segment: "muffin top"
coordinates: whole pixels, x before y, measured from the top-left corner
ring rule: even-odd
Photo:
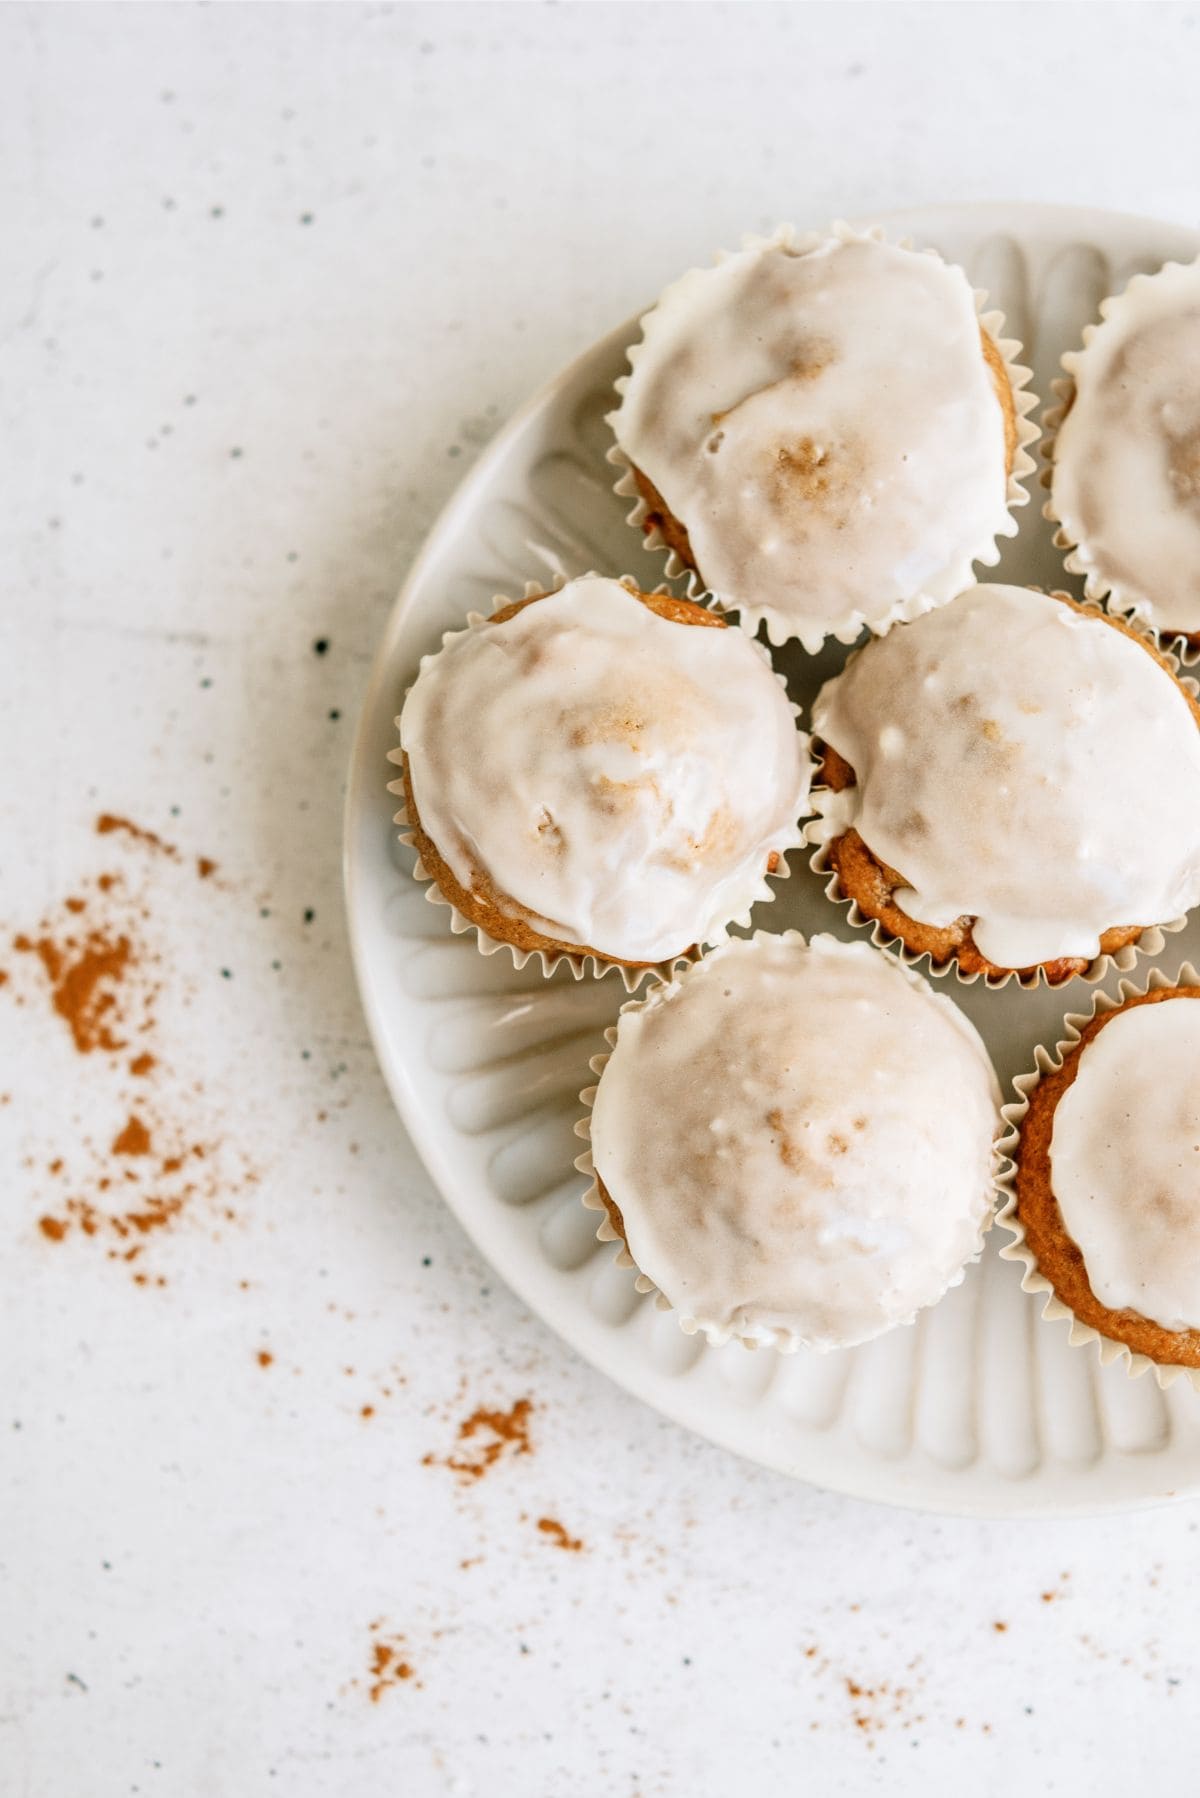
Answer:
[[[1157,629],[1192,634],[1200,632],[1200,265],[1168,265],[1153,276],[1136,278],[1122,294],[1103,303],[1102,323],[1085,333],[1085,347],[1062,358],[1074,384],[1074,396],[1054,443],[1051,509],[1078,550],[1079,561],[1105,590],[1111,589],[1123,609],[1136,611]]]
[[[1131,1309],[1169,1331],[1200,1330],[1200,1002],[1178,1002],[1188,989],[1180,989],[1168,1003],[1131,1005],[1112,1015],[1080,1051],[1077,1072],[1055,1108],[1050,1146],[1052,1187],[1064,1225],[1081,1252],[1093,1294],[1112,1311]]]
[[[620,448],[653,485],[688,534],[697,570],[720,601],[752,624],[763,618],[774,641],[797,637],[812,651],[831,633],[849,642],[860,629],[950,598],[970,579],[971,564],[1012,528],[1007,506],[1012,395],[1002,368],[995,380],[985,354],[973,293],[962,270],[937,258],[848,233],[798,242],[785,233],[676,280],[646,317],[613,425]]]
[[[941,927],[970,916],[979,952],[1000,967],[1022,968],[1068,956],[1097,956],[1105,929],[1173,922],[1200,899],[1200,713],[1161,660],[1125,627],[1092,609],[1024,588],[985,584],[969,589],[949,605],[867,644],[817,696],[813,730],[852,766],[857,784],[813,796],[822,818],[811,834],[826,842],[854,826],[872,853],[909,883],[895,894],[896,904],[917,921]]]
[[[620,1016],[616,1043],[595,1095],[590,1131],[595,1169],[621,1216],[625,1241],[635,1262],[681,1315],[716,1341],[729,1337],[828,1348],[861,1342],[905,1320],[942,1295],[977,1249],[992,1195],[992,1150],[999,1098],[989,1059],[974,1028],[957,1008],[879,950],[818,935],[809,944],[795,932],[733,940]]]
[[[617,580],[588,575],[517,609],[505,620],[449,634],[438,652],[424,658],[398,723],[422,828],[466,891],[484,884],[494,905],[526,918],[548,938],[590,946],[616,959],[659,962],[724,933],[724,927],[770,891],[764,880],[769,858],[802,840],[797,820],[808,811],[809,744],[764,650],[738,628],[674,622]]]

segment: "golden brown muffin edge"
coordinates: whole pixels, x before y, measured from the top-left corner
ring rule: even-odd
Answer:
[[[567,956],[578,962],[592,956],[600,964],[639,969],[659,965],[655,963],[621,960],[595,948],[553,939],[539,931],[531,921],[531,914],[506,895],[499,894],[484,870],[474,866],[469,890],[460,883],[423,827],[413,785],[408,755],[403,756],[401,771],[408,822],[417,851],[437,888],[466,919],[494,941],[504,942],[519,950]],[[630,591],[650,609],[669,621],[690,626],[726,628],[726,620],[699,604],[667,594],[649,594],[631,587]],[[487,622],[488,626],[504,623],[550,594],[538,593],[502,606]],[[774,872],[780,859],[774,853],[768,860],[768,872]],[[695,953],[695,944],[679,950],[680,957]]]
[[[1137,1006],[1181,998],[1200,998],[1200,988],[1174,987],[1135,996],[1116,1009],[1098,1014],[1083,1029],[1079,1043],[1068,1052],[1060,1069],[1047,1073],[1032,1090],[1014,1158],[1018,1217],[1024,1228],[1028,1251],[1063,1303],[1086,1325],[1161,1364],[1200,1367],[1200,1330],[1173,1332],[1133,1310],[1114,1311],[1103,1305],[1092,1291],[1082,1253],[1068,1233],[1052,1187],[1050,1154],[1056,1108],[1077,1076],[1083,1051],[1114,1018]]]
[[[860,910],[917,955],[928,954],[937,967],[955,960],[962,974],[1001,978],[1007,975],[1031,976],[1035,967],[1012,969],[992,963],[977,949],[972,932],[974,918],[966,914],[947,927],[928,926],[913,919],[895,903],[894,894],[909,884],[902,874],[879,859],[853,827],[829,844],[826,854],[844,895],[858,904]],[[1057,591],[1049,596],[1087,617],[1098,619],[1137,643],[1176,682],[1200,730],[1200,702],[1183,686],[1170,659],[1128,622]],[[831,746],[823,743],[816,746],[819,758],[815,783],[839,791],[856,783],[854,768]],[[1092,963],[1085,958],[1064,957],[1037,964],[1047,985],[1059,985],[1085,972]],[[1109,956],[1140,939],[1142,927],[1113,925],[1100,935],[1100,954]]]

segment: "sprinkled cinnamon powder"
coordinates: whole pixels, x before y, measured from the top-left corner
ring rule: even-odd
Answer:
[[[138,1156],[148,1154],[151,1149],[151,1140],[149,1132],[142,1120],[131,1114],[124,1127],[114,1139],[112,1145],[112,1154],[119,1155]]]
[[[372,1703],[378,1703],[385,1691],[414,1678],[414,1668],[408,1656],[404,1637],[393,1635],[390,1640],[377,1635],[372,1642],[368,1669],[370,1678],[369,1696]],[[379,1631],[380,1623],[370,1625],[372,1632]]]
[[[196,1087],[171,1072],[158,1043],[157,1004],[171,972],[156,949],[152,910],[146,885],[110,868],[78,884],[55,912],[11,940],[19,957],[3,995],[23,1005],[41,993],[49,999],[51,1016],[67,1028],[73,1048],[93,1066],[101,1095],[94,1110],[113,1103],[112,1123],[96,1140],[84,1134],[54,1147],[43,1166],[60,1191],[56,1202],[34,1222],[44,1244],[90,1239],[105,1244],[108,1258],[123,1264],[137,1259],[148,1240],[166,1233],[191,1208],[204,1203],[209,1218],[234,1219],[230,1196],[255,1182],[257,1175],[232,1146],[210,1133],[213,1120],[197,1114]],[[104,812],[96,821],[96,834],[152,848],[175,863],[183,860],[173,846],[128,820]],[[130,1275],[137,1285],[164,1285],[163,1276],[138,1269]]]
[[[429,1453],[423,1457],[423,1465],[440,1464],[455,1473],[463,1483],[480,1480],[510,1449],[514,1456],[530,1454],[533,1450],[528,1427],[534,1404],[529,1398],[521,1398],[507,1411],[479,1407],[459,1424],[457,1439],[459,1446],[453,1453],[441,1459]]]
[[[883,1732],[890,1724],[909,1729],[924,1721],[924,1713],[913,1714],[909,1701],[912,1695],[909,1689],[883,1681],[870,1688],[846,1676],[844,1683],[846,1693],[851,1702],[853,1726],[869,1738]]]
[[[178,847],[162,838],[158,833],[138,825],[128,818],[110,813],[101,813],[95,821],[96,835],[107,836],[120,832],[133,842],[156,851],[174,862],[180,862],[184,859]],[[218,870],[218,863],[210,857],[199,855],[195,857],[196,873],[201,880],[208,879]]]
[[[549,1538],[553,1545],[563,1550],[577,1553],[584,1550],[583,1540],[571,1536],[560,1522],[547,1516],[537,1519],[537,1529]]]
[[[20,933],[13,940],[13,948],[22,954],[36,954],[50,984],[53,1007],[70,1028],[76,1049],[83,1055],[99,1049],[115,1053],[126,1045],[113,1031],[118,986],[124,981],[134,957],[128,935],[114,935],[102,929],[93,929],[82,939],[44,934],[35,939]]]
[[[139,826],[127,818],[109,813],[102,813],[95,819],[96,834],[103,836],[121,832],[137,842],[154,849],[174,860],[179,860],[179,850],[151,830]]]
[[[910,1732],[926,1721],[925,1711],[920,1708],[919,1692],[924,1683],[919,1667],[920,1657],[915,1657],[906,1667],[910,1683],[902,1685],[888,1680],[880,1680],[868,1685],[864,1680],[850,1676],[822,1653],[815,1644],[803,1650],[810,1676],[824,1682],[832,1682],[834,1690],[843,1694],[849,1706],[849,1722],[867,1746],[871,1746],[879,1736],[891,1728]]]

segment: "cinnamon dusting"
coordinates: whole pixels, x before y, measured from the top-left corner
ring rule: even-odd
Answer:
[[[154,831],[139,826],[127,818],[109,813],[102,813],[96,818],[95,829],[97,834],[103,836],[121,832],[135,841],[159,851],[173,860],[179,860],[179,852],[176,846],[167,842]]]
[[[563,1550],[576,1553],[584,1551],[585,1544],[580,1538],[572,1537],[558,1520],[547,1517],[542,1517],[537,1520],[537,1529],[550,1539],[553,1545]]]
[[[367,1692],[372,1703],[377,1703],[386,1691],[413,1679],[415,1670],[409,1657],[405,1639],[402,1635],[391,1634],[390,1638],[376,1633],[381,1629],[381,1622],[375,1622],[370,1625],[373,1637],[368,1668],[371,1683]]]
[[[230,1193],[254,1182],[256,1174],[243,1159],[210,1134],[209,1120],[196,1118],[195,1086],[171,1078],[158,1044],[158,1000],[170,974],[156,948],[147,891],[110,868],[76,884],[63,901],[34,927],[14,934],[11,943],[19,959],[0,984],[4,998],[23,1006],[40,994],[49,999],[50,1016],[66,1029],[75,1052],[85,1058],[116,1107],[111,1124],[96,1137],[77,1135],[39,1163],[60,1191],[58,1201],[33,1221],[44,1244],[90,1239],[104,1244],[108,1259],[127,1264],[139,1258],[147,1240],[167,1232],[190,1207],[205,1201],[211,1215],[233,1220]],[[155,834],[111,813],[101,813],[94,824],[97,835],[148,845],[176,863],[183,856]],[[164,1285],[164,1278],[139,1268],[130,1274],[137,1285]]]
[[[53,1007],[70,1028],[76,1049],[83,1055],[99,1049],[115,1053],[126,1045],[112,1030],[117,987],[124,981],[134,956],[129,938],[97,927],[80,939],[65,934],[57,938],[45,933],[34,939],[22,933],[13,938],[13,948],[19,953],[37,955],[50,984]],[[83,910],[83,901],[67,905],[74,916]]]
[[[125,1126],[114,1139],[112,1145],[112,1153],[116,1155],[140,1156],[150,1153],[151,1145],[150,1134],[142,1120],[131,1114]]]
[[[528,1427],[534,1404],[528,1397],[517,1400],[507,1411],[479,1407],[459,1424],[457,1436],[458,1448],[440,1460],[430,1453],[423,1457],[423,1465],[440,1464],[455,1473],[463,1483],[480,1480],[510,1450],[513,1456],[530,1454],[533,1450]]]

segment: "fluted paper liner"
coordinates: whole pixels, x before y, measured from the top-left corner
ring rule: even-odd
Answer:
[[[815,814],[805,826],[806,841],[816,846],[808,866],[824,881],[827,899],[846,909],[848,922],[857,928],[870,930],[870,939],[876,947],[896,954],[905,965],[940,980],[952,972],[961,984],[973,985],[982,978],[987,987],[999,991],[1014,981],[1024,990],[1036,990],[1041,984],[1051,985],[1041,965],[1027,971],[1009,970],[999,974],[962,971],[956,955],[943,962],[934,962],[930,951],[917,952],[908,947],[886,924],[865,914],[853,898],[845,893],[827,855],[831,845],[843,832],[831,828],[819,810],[818,798],[830,788],[816,782],[811,797]],[[1099,955],[1084,970],[1069,977],[1090,984],[1100,983],[1113,972],[1128,974],[1140,960],[1156,956],[1165,948],[1165,936],[1186,928],[1186,916],[1143,927],[1137,940],[1113,952]],[[1131,618],[1130,623],[1159,653],[1166,654],[1151,629],[1139,620]],[[1200,698],[1200,683],[1181,675],[1177,664],[1172,671],[1190,694]],[[1107,616],[1098,604],[1092,604],[1098,618]],[[1069,598],[1066,594],[1052,593],[1050,597]],[[1117,927],[1121,921],[1114,919],[1109,928]],[[1067,981],[1052,983],[1064,987]]]
[[[615,970],[630,994],[650,978],[669,982],[675,970],[698,960],[705,945],[699,944],[668,960],[640,967],[581,951],[524,948],[493,937],[466,916],[442,890],[418,851],[412,872],[415,879],[426,884],[426,901],[448,908],[451,931],[457,935],[474,934],[479,952],[488,956],[507,950],[518,971],[535,959],[547,978],[565,963],[577,980],[587,977],[600,978]],[[749,926],[752,907],[776,900],[774,886],[767,884],[790,877],[789,853],[805,844],[804,824],[797,819],[792,834],[773,848],[779,864],[773,872],[764,871],[753,895],[740,913],[727,920],[722,932],[712,938],[713,944],[725,940],[732,925]],[[403,845],[417,849],[407,808],[403,779],[387,782],[387,791],[401,801],[393,817]],[[543,582],[526,582],[524,598],[549,596],[569,583],[564,576],[548,586]],[[491,619],[478,612],[467,615],[466,631],[489,627]],[[395,746],[386,757],[395,766],[403,767],[404,750]],[[515,602],[500,593],[493,599],[493,613]],[[440,647],[464,633],[460,628],[443,632]],[[625,586],[641,591],[633,577],[619,576]],[[800,708],[788,699],[794,717],[799,718]],[[775,671],[775,678],[786,691],[786,679]],[[669,589],[661,586],[654,591],[667,593]]]
[[[865,626],[876,635],[950,601],[964,583],[944,580],[898,601],[876,619],[858,611],[836,629],[799,628],[773,608],[740,605],[707,587],[701,572],[689,566],[667,542],[657,524],[648,522],[651,510],[636,483],[632,461],[614,440],[606,458],[619,472],[613,489],[620,499],[631,502],[626,521],[639,531],[646,549],[666,554],[665,575],[670,580],[684,580],[688,597],[704,601],[723,613],[737,613],[750,633],[764,621],[768,640],[777,647],[797,639],[808,654],[816,654],[829,639],[846,644],[855,642]],[[1038,466],[1029,452],[1041,433],[1033,416],[1040,402],[1027,387],[1033,373],[1017,361],[1023,349],[1020,341],[1002,336],[1006,319],[1000,309],[987,309],[987,291],[972,288],[979,323],[999,352],[1012,391],[1017,435],[1013,466],[1007,480],[1006,502],[1009,509],[1006,524],[969,559],[990,568],[1000,560],[999,538],[1015,536],[1019,528],[1011,508],[1027,505],[1030,495],[1024,483]],[[881,226],[860,231],[837,219],[827,232],[797,233],[793,226],[781,226],[769,236],[746,235],[741,250],[765,249],[779,242],[803,254],[834,236],[842,242],[886,241]],[[656,308],[652,307],[639,319],[643,335],[627,352],[631,369],[640,354],[646,322]],[[624,373],[615,383],[618,396],[624,394],[630,376]],[[944,262],[938,251],[927,247],[919,252]],[[714,261],[719,264],[733,252],[719,251]],[[899,248],[914,249],[911,239],[900,239]],[[606,418],[611,427],[617,410]]]
[[[1118,1010],[1132,998],[1167,988],[1200,986],[1200,974],[1191,963],[1184,963],[1174,980],[1158,969],[1152,970],[1142,986],[1122,979],[1115,998],[1104,992],[1094,993],[1090,1012],[1069,1014],[1064,1019],[1064,1035],[1052,1051],[1039,1044],[1035,1051],[1033,1070],[1016,1078],[1013,1085],[1018,1097],[1001,1108],[1006,1128],[998,1146],[1003,1160],[1000,1185],[1003,1200],[995,1220],[1012,1238],[1000,1248],[1001,1258],[1023,1264],[1022,1289],[1031,1294],[1046,1294],[1041,1319],[1068,1324],[1068,1343],[1073,1347],[1096,1346],[1102,1367],[1123,1359],[1128,1374],[1135,1379],[1152,1370],[1159,1386],[1167,1390],[1180,1376],[1186,1376],[1195,1390],[1200,1391],[1200,1369],[1157,1362],[1083,1322],[1059,1296],[1027,1246],[1026,1231],[1017,1213],[1016,1160],[1023,1125],[1030,1107],[1030,1096],[1046,1074],[1060,1070],[1069,1054],[1076,1048],[1087,1025],[1098,1015]]]
[[[1037,478],[1047,494],[1042,510],[1044,518],[1054,526],[1054,544],[1063,554],[1066,571],[1083,578],[1085,597],[1140,623],[1187,668],[1200,664],[1200,634],[1193,643],[1187,635],[1151,625],[1144,615],[1143,602],[1122,584],[1099,572],[1086,545],[1077,542],[1055,510],[1052,489],[1055,446],[1059,430],[1071,406],[1075,393],[1074,366],[1109,316],[1123,304],[1127,297],[1168,269],[1182,269],[1200,265],[1200,257],[1194,265],[1168,260],[1158,272],[1135,274],[1119,293],[1107,296],[1099,305],[1099,318],[1083,327],[1081,346],[1065,352],[1060,360],[1066,373],[1050,380],[1052,399],[1043,416],[1043,465]]]
[[[639,1268],[624,1239],[615,1228],[599,1189],[599,1180],[591,1147],[591,1117],[599,1082],[615,1048],[621,1019],[661,998],[662,987],[622,1005],[616,1026],[606,1028],[604,1035],[608,1048],[590,1059],[589,1068],[598,1078],[579,1093],[584,1114],[574,1125],[574,1133],[589,1145],[575,1160],[574,1167],[591,1182],[581,1198],[585,1208],[601,1214],[595,1237],[599,1243],[619,1243],[614,1265],[635,1271],[635,1289],[642,1294],[654,1293],[656,1307],[661,1311],[673,1311],[684,1334],[702,1333],[713,1348],[734,1340],[747,1349],[770,1347],[783,1354],[792,1354],[802,1347],[811,1347],[815,1353],[835,1352],[832,1348],[814,1347],[792,1332],[777,1328],[772,1343],[703,1324],[675,1308],[658,1286]],[[999,1185],[1001,1139],[997,1137],[993,1151],[993,1202],[980,1222],[977,1247],[947,1284],[940,1298],[963,1282],[967,1269],[979,1259],[987,1233],[995,1220],[994,1197]],[[920,1312],[934,1308],[926,1304],[878,1334],[882,1336],[911,1325]],[[806,947],[809,940],[800,931],[790,930],[780,933],[756,931],[753,938],[775,934]],[[917,985],[925,984],[914,976]]]

